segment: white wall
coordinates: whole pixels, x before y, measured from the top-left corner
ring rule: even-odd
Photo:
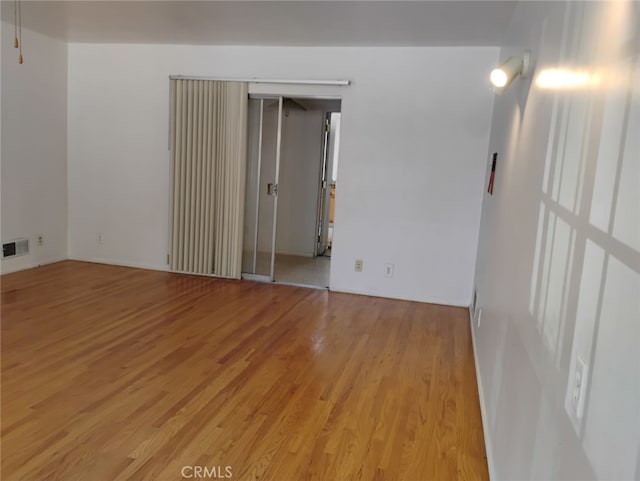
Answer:
[[[337,89],[343,97],[339,200],[337,207],[331,278],[331,289],[450,304],[468,305],[470,300],[478,229],[485,154],[487,150],[493,95],[485,83],[488,70],[497,58],[497,48],[347,48],[231,47],[73,44],[69,46],[69,147],[70,253],[73,257],[164,269],[168,247],[169,159],[167,148],[169,74],[281,78],[349,78],[354,85]],[[387,261],[395,264],[395,277],[385,279],[382,268]],[[354,259],[364,260],[364,272],[354,273]],[[104,233],[104,245],[96,244],[96,232]]]
[[[640,202],[640,61],[640,3],[620,2],[520,3],[512,20],[501,59],[530,47],[537,67],[529,79],[517,79],[505,94],[496,98],[489,154],[499,152],[494,196],[484,196],[477,274],[481,322],[474,332],[490,462],[495,480],[533,479],[550,480],[578,479],[625,480],[640,479]],[[542,89],[537,85],[538,74],[551,67],[590,73],[590,86],[561,89]],[[572,399],[574,372],[578,355],[589,365],[583,417],[575,415]]]
[[[324,122],[322,110],[304,110],[290,102],[286,102],[283,109],[285,113],[282,124],[282,152],[280,164],[276,252],[285,254],[312,257],[315,252],[318,207]]]
[[[13,48],[13,27],[2,22],[2,71],[1,98],[2,112],[1,135],[1,234],[3,243],[16,238],[29,238],[30,254],[2,260],[0,270],[4,273],[27,268],[62,259],[67,258],[67,152],[66,148],[67,126],[66,112],[67,94],[67,46],[64,42],[24,29],[22,33],[24,45],[24,63],[20,66],[17,61],[18,51]],[[44,245],[38,246],[35,239],[39,235],[44,235]]]

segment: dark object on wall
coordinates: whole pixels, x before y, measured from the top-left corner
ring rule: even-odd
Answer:
[[[492,164],[489,182],[488,188],[487,192],[491,195],[493,195],[493,190],[495,175],[496,166],[497,158],[498,154],[494,152],[492,160]]]

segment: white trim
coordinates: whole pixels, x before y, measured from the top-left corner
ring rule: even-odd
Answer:
[[[271,252],[270,277],[273,281],[275,274],[275,256],[276,246],[277,230],[279,187],[279,178],[281,155],[282,131],[283,105],[284,100],[281,95],[278,99],[278,113],[276,139],[276,157],[274,181],[275,185],[273,215]],[[257,195],[260,195],[258,189]],[[261,125],[262,130],[263,125]]]
[[[250,83],[248,87],[249,98],[272,98],[282,96],[291,98],[302,99],[327,100],[343,100],[343,96],[341,92],[342,86],[333,86],[290,84],[270,84]]]
[[[8,274],[25,270],[36,268],[47,265],[67,260],[69,260],[69,258],[65,256],[56,257],[42,261],[35,262],[31,262],[27,264],[14,267],[5,268],[4,265],[0,267],[1,272],[0,275]],[[12,258],[4,259],[2,261],[3,265]]]
[[[378,293],[378,292],[367,291],[332,285],[328,286],[332,292],[337,292],[360,295],[363,295],[371,297],[376,297],[417,302],[441,305],[445,306],[469,308],[469,300],[462,301],[456,300],[448,300],[433,298],[418,299],[409,297],[403,297],[395,295]],[[332,263],[333,258],[332,256],[331,261]]]
[[[489,479],[497,480],[492,446],[489,434],[490,425],[488,419],[488,412],[486,406],[483,385],[479,368],[479,361],[477,351],[474,324],[474,318],[470,308],[469,309],[469,315],[470,323],[469,325],[471,332],[475,368],[478,392],[481,415],[486,456],[489,475]]]
[[[271,283],[274,281],[267,275],[256,274],[246,273],[242,273],[241,275],[241,279],[244,280],[259,282],[266,283]]]
[[[328,286],[321,286],[309,284],[290,282],[279,281],[275,280],[272,284],[287,286],[299,287],[319,290],[323,290],[327,291],[329,290]]]
[[[168,265],[164,266],[125,261],[106,259],[95,257],[71,256],[67,260],[111,265],[123,267],[138,268],[148,270],[160,271],[167,272],[171,272]]]
[[[308,85],[341,86],[347,86],[351,84],[351,80],[326,80],[292,79],[272,79],[250,78],[226,78],[218,77],[196,76],[172,75],[168,78],[172,80],[197,80],[220,81],[256,83],[281,84]]]
[[[309,284],[271,280],[268,276],[252,274],[244,273],[242,275],[242,280],[254,282],[258,282],[266,284],[298,287],[314,289],[319,290],[323,290],[328,291],[330,287],[326,286],[320,286]]]
[[[257,153],[256,186],[255,195],[256,193],[255,210],[254,235],[252,271],[255,273],[257,269],[257,258],[258,248],[259,226],[260,198],[261,177],[262,159],[263,135],[264,107],[264,99],[260,99],[259,109],[259,121],[258,144]]]
[[[103,264],[124,267],[135,268],[165,272],[173,274],[187,275],[211,278],[215,279],[219,279],[240,280],[234,277],[220,276],[205,274],[201,274],[189,272],[175,271],[170,269],[168,265],[164,266],[160,266],[149,264],[115,260],[92,257],[69,257],[68,260],[93,263]]]
[[[194,276],[216,279],[237,280],[241,280],[241,278],[237,278],[232,276],[227,276],[208,274],[197,273],[184,271],[171,270],[167,270],[168,273],[174,274]]]

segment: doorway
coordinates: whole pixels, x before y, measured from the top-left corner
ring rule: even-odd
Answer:
[[[332,132],[332,115],[340,112],[340,100],[279,97],[249,97],[247,161],[243,256],[242,270],[243,278],[272,282],[327,288],[329,284],[331,235],[332,229],[331,191],[335,192],[334,167],[337,163],[339,122]]]
[[[317,255],[325,257],[331,257],[333,238],[333,232],[338,165],[340,137],[340,130],[341,112],[326,112],[325,123],[325,132],[323,156],[323,168],[321,182],[321,196],[319,204],[318,227],[318,238]]]

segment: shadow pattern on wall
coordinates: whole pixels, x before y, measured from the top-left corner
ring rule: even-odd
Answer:
[[[640,405],[640,214],[640,28],[628,20],[638,18],[637,12],[622,12],[625,4],[613,8],[576,3],[568,5],[564,45],[566,58],[582,60],[594,70],[584,73],[590,80],[578,85],[558,86],[548,93],[554,95],[541,196],[534,261],[532,267],[529,308],[545,350],[559,372],[568,372],[564,404],[566,413],[598,478],[637,479],[640,474],[640,417],[637,413]],[[605,31],[622,37],[620,43],[593,44],[588,26],[601,21]],[[584,399],[576,400],[576,375],[580,360],[586,365]],[[634,421],[627,416],[634,413],[638,416]],[[626,4],[626,8],[633,9],[639,5]]]

